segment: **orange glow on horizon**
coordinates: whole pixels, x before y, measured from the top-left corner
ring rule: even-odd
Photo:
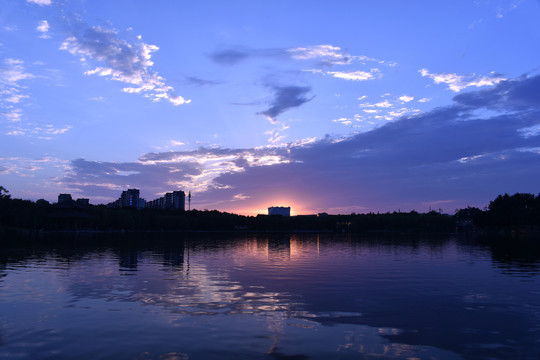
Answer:
[[[311,214],[317,213],[311,209],[309,202],[297,194],[289,195],[280,194],[282,195],[273,197],[270,193],[269,195],[252,202],[246,201],[246,206],[231,206],[227,211],[242,215],[251,216],[255,216],[259,214],[268,214],[268,207],[276,206],[291,207],[291,216]]]

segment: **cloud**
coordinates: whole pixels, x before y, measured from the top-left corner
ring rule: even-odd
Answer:
[[[348,64],[355,58],[339,47],[330,45],[318,45],[314,46],[291,48],[286,50],[292,59],[299,60],[317,60],[319,63],[327,65],[334,65],[339,64],[341,65]]]
[[[35,177],[37,171],[48,168],[52,168],[64,170],[68,169],[64,166],[68,163],[67,161],[52,157],[33,158],[17,157],[6,157],[0,156],[0,166],[2,169],[1,174],[12,174],[21,177]]]
[[[452,73],[431,73],[426,69],[421,69],[419,71],[423,77],[429,77],[437,84],[443,83],[448,84],[449,89],[455,92],[459,92],[464,89],[472,86],[476,87],[491,86],[498,84],[500,82],[505,80],[505,78],[498,74],[493,73],[489,76],[482,76],[474,74],[467,76],[459,75]]]
[[[41,20],[36,28],[37,31],[41,33],[40,38],[46,39],[51,37],[48,34],[50,27],[47,20],[43,20],[42,21]]]
[[[224,65],[234,65],[252,56],[254,52],[250,50],[225,49],[225,50],[216,51],[208,56],[215,62]]]
[[[277,144],[281,142],[285,139],[285,135],[281,134],[286,130],[290,128],[290,126],[283,123],[277,122],[274,123],[278,126],[265,132],[265,135],[269,135],[269,137],[268,142],[272,144]]]
[[[27,80],[35,78],[34,75],[26,71],[23,60],[9,58],[4,61],[3,65],[0,65],[0,107],[5,109],[2,113],[2,117],[6,119],[10,123],[22,121],[22,109],[16,106],[20,106],[24,99],[30,98],[26,92],[26,88],[22,83]]]
[[[374,73],[378,72],[378,69],[372,69],[372,71],[370,72],[361,71],[341,72],[326,72],[329,74],[337,78],[339,78],[347,80],[358,81],[362,81],[369,80],[374,78]]]
[[[34,78],[34,75],[26,72],[24,68],[24,61],[16,59],[9,58],[4,61],[4,66],[0,68],[0,81],[4,84],[8,84],[14,86],[20,81],[23,80]]]
[[[363,211],[426,210],[435,203],[448,212],[470,205],[483,207],[500,193],[537,192],[540,169],[537,165],[540,160],[540,76],[503,81],[490,90],[481,90],[455,95],[454,104],[410,117],[405,117],[368,131],[341,138],[308,139],[299,143],[250,149],[203,148],[193,151],[163,152],[144,154],[134,163],[118,163],[75,160],[61,181],[64,186],[92,198],[96,196],[115,198],[128,187],[139,187],[146,198],[177,189],[193,191],[196,207],[240,212],[244,209],[259,209],[276,201],[291,206],[299,213],[313,213],[331,210],[336,213],[359,209]],[[487,116],[476,116],[479,111],[495,105],[499,111]],[[339,118],[337,122],[351,121],[356,122],[355,118]]]
[[[483,207],[499,193],[537,192],[536,180],[540,174],[540,151],[525,150],[540,148],[540,98],[527,92],[540,89],[540,76],[532,79],[521,79],[497,85],[493,91],[479,91],[456,96],[453,105],[416,116],[403,118],[372,130],[346,138],[336,142],[329,138],[320,140],[303,147],[289,147],[287,154],[288,162],[267,167],[249,168],[241,173],[226,173],[215,179],[225,188],[201,194],[206,200],[224,201],[239,192],[250,197],[242,203],[256,208],[262,200],[276,198],[289,198],[290,203],[284,204],[314,212],[331,208],[336,211],[356,206],[375,211],[411,210],[427,210],[428,204],[442,204],[443,210],[451,212],[456,208],[470,205]],[[499,101],[501,107],[515,109],[515,94],[520,94],[527,98],[528,107],[517,113],[494,115],[488,118],[474,116],[470,109],[476,104],[478,109]],[[468,108],[463,105],[464,95],[474,99],[482,98],[482,102],[469,103]],[[509,98],[500,100],[500,93],[509,93]],[[341,122],[351,120],[342,118],[335,120]],[[234,210],[234,204],[227,210]]]
[[[67,125],[60,127],[54,126],[50,124],[35,123],[24,119],[23,107],[27,104],[25,100],[30,98],[23,82],[36,78],[36,76],[26,70],[24,61],[18,59],[8,58],[4,62],[0,67],[0,110],[0,115],[5,121],[3,123],[5,135],[14,136],[24,136],[41,139],[50,140],[54,136],[63,134],[70,130],[71,126]]]
[[[305,96],[311,91],[311,87],[293,86],[278,86],[270,85],[269,87],[273,90],[274,94],[273,98],[268,109],[259,114],[265,115],[270,122],[276,123],[276,117],[286,111],[292,108],[297,107],[312,100],[313,96],[309,98]]]
[[[83,63],[94,62],[104,64],[84,73],[88,75],[96,75],[105,77],[130,85],[122,90],[128,93],[140,93],[154,101],[167,100],[175,105],[187,104],[191,101],[175,94],[173,87],[166,84],[165,79],[152,70],[153,63],[151,59],[152,53],[158,50],[157,46],[144,43],[139,39],[132,42],[122,39],[116,31],[96,26],[94,27],[85,27],[81,30],[75,30],[62,44],[60,48],[80,57]]]
[[[64,134],[70,130],[73,126],[68,125],[61,127],[57,127],[51,124],[43,124],[27,123],[25,124],[20,124],[11,127],[11,130],[6,133],[6,135],[15,136],[23,136],[35,138],[43,140],[52,140],[54,135],[60,135]],[[18,122],[19,120],[13,120]]]
[[[13,123],[14,122],[20,122],[21,120],[22,114],[22,110],[18,109],[14,109],[10,111],[3,113],[4,118]]]
[[[111,200],[118,196],[119,192],[128,187],[135,187],[140,188],[144,196],[151,198],[168,191],[179,189],[199,193],[215,189],[222,189],[226,187],[214,180],[224,173],[233,172],[243,172],[247,168],[274,165],[288,161],[283,154],[284,150],[280,148],[266,148],[262,149],[236,150],[215,148],[211,149],[201,148],[194,151],[184,151],[153,153],[143,154],[137,162],[125,163],[90,161],[83,159],[72,160],[71,168],[60,181],[65,187],[78,191],[86,196],[111,197]]]
[[[235,65],[251,58],[263,58],[279,60],[291,60],[305,62],[311,61],[314,65],[327,67],[337,65],[347,65],[356,62],[376,62],[382,64],[386,63],[363,55],[351,55],[346,50],[339,47],[327,44],[319,45],[289,48],[259,49],[240,47],[219,50],[214,52],[209,55],[210,59],[217,63],[224,65]],[[393,64],[388,65],[393,67]]]
[[[27,0],[27,2],[36,4],[42,6],[47,6],[52,4],[52,1],[50,0]]]
[[[400,96],[399,99],[402,103],[407,103],[414,100],[414,97],[413,96],[403,95],[404,96]]]
[[[207,80],[196,77],[191,77],[189,76],[185,78],[190,82],[188,83],[199,86],[208,86],[208,85],[212,86],[221,84],[221,83],[217,81]]]
[[[394,106],[387,100],[385,100],[380,102],[372,104],[373,103],[366,103],[360,104],[360,107],[369,107],[369,108],[373,107],[384,108],[388,108]]]
[[[540,101],[540,76],[530,77],[526,75],[516,79],[502,81],[494,88],[481,91],[460,94],[454,97],[454,100],[461,105],[475,108],[482,107],[493,109],[520,110],[533,109],[537,108]]]

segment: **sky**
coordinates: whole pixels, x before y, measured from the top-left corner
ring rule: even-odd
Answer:
[[[540,0],[450,1],[286,1],[0,0],[0,182],[14,198],[55,202],[59,193],[70,193],[75,198],[88,198],[93,205],[117,200],[123,190],[136,187],[147,201],[176,189],[192,193],[192,209],[214,209],[248,215],[265,213],[268,206],[290,206],[292,214],[330,213],[335,214],[439,209],[447,214],[468,206],[484,207],[500,193],[540,193]]]

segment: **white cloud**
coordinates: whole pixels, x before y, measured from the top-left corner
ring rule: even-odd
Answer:
[[[37,31],[43,33],[39,36],[42,38],[49,38],[48,32],[50,28],[48,21],[44,20],[41,20],[36,28]]]
[[[421,69],[419,71],[423,77],[429,77],[437,84],[443,83],[448,84],[448,88],[454,92],[458,92],[468,87],[475,86],[475,87],[492,86],[497,84],[502,81],[506,80],[505,78],[497,74],[493,74],[489,76],[483,76],[474,74],[469,76],[458,75],[454,73],[431,73],[426,69]]]
[[[287,51],[293,59],[300,60],[313,60],[313,59],[325,62],[329,64],[347,64],[351,62],[352,57],[344,51],[339,47],[334,46],[330,45],[315,45],[317,46],[304,47],[300,47],[289,49]]]
[[[350,119],[345,117],[341,117],[343,118],[340,118],[332,120],[334,122],[340,123],[347,126],[352,125],[353,121]]]
[[[3,114],[6,119],[11,122],[19,122],[21,121],[22,111],[19,109],[15,109]]]
[[[363,81],[370,80],[375,78],[377,73],[379,73],[379,69],[374,68],[369,71],[325,71],[318,69],[307,69],[301,71],[308,72],[315,74],[328,75],[333,77],[351,81]]]
[[[15,25],[5,25],[3,28],[4,30],[9,32],[14,31],[16,31],[20,29]]]
[[[20,136],[25,135],[25,132],[21,130],[14,130],[7,132],[6,135],[13,136]]]
[[[430,99],[432,98],[427,98],[425,97],[418,100],[418,102],[422,103],[426,103],[432,100]]]
[[[68,170],[66,168],[68,161],[62,160],[57,158],[49,157],[38,158],[36,159],[20,157],[0,157],[0,168],[2,168],[0,173],[5,174],[11,174],[23,177],[35,177],[35,172],[41,170],[51,171],[51,169],[60,170]]]
[[[271,129],[264,132],[265,135],[269,135],[270,136],[268,140],[269,144],[277,144],[283,140],[284,140],[286,136],[281,134],[283,133],[282,132],[290,128],[290,126],[284,123],[278,122],[276,122],[277,127]]]
[[[5,60],[6,67],[0,69],[0,82],[4,84],[8,83],[14,86],[18,81],[34,78],[34,75],[26,72],[23,66],[24,62],[21,60],[9,58]]]
[[[420,110],[412,108],[401,107],[397,107],[414,100],[414,96],[403,95],[393,100],[393,102],[387,99],[376,103],[361,103],[359,106],[370,120],[365,122],[366,124],[375,127],[379,125],[383,125],[386,121],[392,121],[407,115],[417,114]],[[389,96],[391,94],[384,94],[383,97]]]
[[[88,75],[96,75],[105,77],[128,84],[130,85],[122,90],[127,93],[140,93],[155,102],[165,99],[175,105],[185,104],[192,101],[175,94],[173,87],[166,84],[165,79],[151,70],[153,63],[151,59],[152,53],[158,50],[157,46],[148,44],[138,41],[131,43],[119,37],[117,32],[97,26],[86,29],[67,38],[59,48],[81,57],[81,61],[85,64],[90,60],[104,64],[84,73]]]
[[[20,122],[22,117],[22,110],[19,108],[15,108],[14,105],[21,103],[22,100],[30,97],[25,92],[25,87],[19,82],[34,78],[34,75],[26,71],[23,60],[9,58],[4,61],[5,66],[0,66],[0,105],[1,105],[8,110],[1,115],[9,122]]]
[[[246,200],[250,198],[251,197],[243,194],[237,194],[235,195],[234,195],[233,199],[236,200]]]
[[[388,108],[392,106],[393,106],[388,100],[384,100],[384,101],[377,103],[373,104],[374,107],[384,108]]]
[[[42,6],[47,6],[52,4],[52,1],[50,0],[27,0],[27,2],[36,4]]]
[[[411,101],[415,99],[414,98],[413,96],[404,95],[400,97],[399,96],[399,100],[403,103],[406,103]]]
[[[56,127],[50,124],[39,124],[31,123],[29,124],[24,124],[11,127],[11,130],[6,133],[6,135],[17,136],[24,136],[44,140],[52,140],[53,136],[60,135],[64,134],[73,127],[69,125],[62,127]],[[12,121],[20,121],[20,119]],[[16,112],[14,115],[17,116]]]
[[[528,127],[522,128],[523,129],[518,129],[518,131],[522,137],[527,138],[540,135],[540,124],[539,124]]]
[[[343,79],[347,80],[358,81],[362,81],[369,80],[374,78],[374,74],[373,76],[374,71],[370,72],[360,71],[352,71],[350,72],[327,72],[327,74],[329,74],[333,76],[334,77]]]

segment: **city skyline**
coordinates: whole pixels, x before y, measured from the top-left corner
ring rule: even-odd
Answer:
[[[0,0],[0,182],[14,198],[53,200],[64,192],[96,204],[113,202],[124,189],[138,188],[143,199],[156,199],[176,188],[193,195],[192,208],[221,210],[246,215],[264,214],[269,206],[290,206],[293,214],[374,212],[440,209],[448,213],[467,206],[484,207],[500,193],[539,193],[540,159],[540,79],[539,68],[540,2],[534,0],[467,2],[317,2],[298,1],[250,2],[150,2],[112,1]]]

